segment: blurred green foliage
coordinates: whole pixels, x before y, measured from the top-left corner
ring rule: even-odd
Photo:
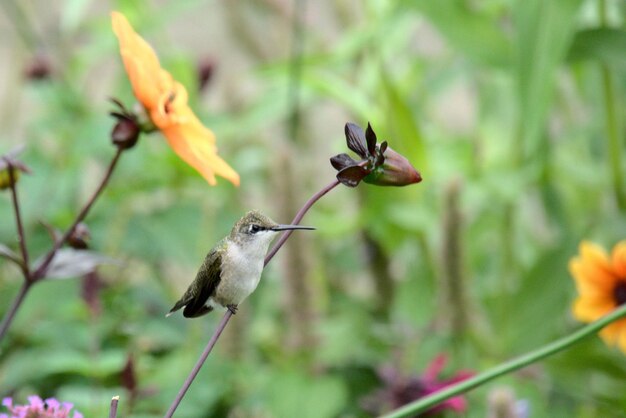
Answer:
[[[371,122],[380,140],[387,140],[422,172],[423,183],[405,188],[341,187],[320,201],[304,219],[319,231],[301,239],[300,251],[283,250],[266,271],[260,287],[240,308],[182,403],[176,417],[363,417],[362,399],[381,385],[376,370],[390,364],[406,376],[419,376],[438,352],[449,355],[444,378],[461,369],[482,370],[561,336],[578,327],[568,312],[575,293],[566,265],[581,240],[590,239],[608,247],[624,237],[626,222],[619,201],[626,193],[615,179],[624,175],[625,3],[611,0],[363,1],[305,2],[300,78],[294,81],[301,94],[299,135],[291,139],[285,134],[293,108],[287,89],[293,79],[291,2],[162,2],[119,0],[109,6],[123,12],[156,49],[164,66],[189,88],[192,107],[217,134],[221,154],[241,174],[242,184],[237,190],[223,180],[213,189],[175,156],[158,134],[143,137],[137,147],[124,155],[109,186],[88,217],[93,249],[122,262],[99,270],[101,284],[90,304],[84,296],[85,278],[43,281],[30,292],[0,350],[0,393],[22,402],[30,393],[72,402],[88,417],[106,416],[111,396],[120,394],[120,417],[160,417],[168,407],[219,320],[219,313],[196,320],[163,316],[192,279],[205,253],[247,209],[257,208],[286,223],[284,208],[296,208],[335,176],[327,158],[345,150],[342,124]],[[51,245],[40,219],[62,229],[68,225],[98,182],[114,150],[107,139],[112,125],[107,96],[133,103],[105,7],[88,0],[68,0],[52,3],[34,1],[1,3],[3,93],[0,99],[0,154],[21,142],[28,146],[22,158],[35,173],[21,178],[19,191],[31,255],[39,256]],[[467,417],[486,417],[490,392],[505,385],[528,404],[532,417],[621,417],[626,409],[625,355],[592,338],[566,353],[469,393]],[[0,315],[8,308],[22,281],[14,265],[0,262]],[[0,195],[0,242],[18,249],[9,194]],[[217,67],[206,91],[197,91],[196,66],[209,53]],[[22,76],[36,55],[50,59],[51,77],[36,81]],[[617,112],[619,147],[609,149],[606,109]],[[309,302],[308,315],[298,315],[289,305],[303,298]],[[287,285],[289,279],[306,281],[303,288]],[[605,74],[611,75],[611,95],[606,94]],[[303,332],[311,338],[305,343],[293,337]]]

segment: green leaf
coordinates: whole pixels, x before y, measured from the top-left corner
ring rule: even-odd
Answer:
[[[515,66],[517,74],[517,86],[519,98],[519,113],[517,139],[519,148],[514,151],[521,156],[537,149],[551,105],[556,70],[565,57],[573,35],[577,12],[582,0],[556,0],[550,1],[536,0],[518,1],[513,10],[513,15],[516,32],[515,49]]]
[[[615,64],[621,66],[626,66],[626,31],[618,29],[606,28],[595,28],[593,29],[581,30],[576,33],[567,55],[567,60],[573,62],[587,60],[595,60],[610,64]]]

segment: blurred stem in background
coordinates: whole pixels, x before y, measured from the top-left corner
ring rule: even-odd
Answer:
[[[376,298],[375,303],[375,313],[381,320],[388,321],[390,317],[390,312],[393,304],[395,289],[395,283],[390,272],[390,258],[380,244],[367,229],[363,229],[361,233],[365,248],[367,262],[372,275]]]
[[[293,331],[285,344],[297,354],[306,356],[314,351],[315,338],[313,334],[315,314],[313,310],[312,297],[313,291],[309,277],[311,273],[309,251],[307,251],[306,238],[297,233],[291,241],[291,245],[285,249],[284,261],[286,270],[284,277],[284,291],[285,299],[284,314],[288,321],[288,327]],[[295,183],[301,176],[297,174],[289,156],[295,154],[290,152],[282,157],[278,164],[280,168],[279,185],[280,206],[279,211],[281,218],[288,219],[297,209],[296,202],[298,198],[298,189]],[[290,143],[286,148],[291,148]]]
[[[298,182],[302,178],[302,174],[294,164],[290,156],[298,154],[298,148],[302,147],[302,135],[300,135],[302,121],[301,100],[302,58],[305,32],[303,25],[306,14],[306,0],[293,0],[292,5],[292,13],[288,16],[291,20],[291,43],[289,71],[287,81],[287,111],[286,130],[291,143],[285,144],[285,152],[278,162],[277,180],[281,196],[279,213],[281,217],[286,219],[297,211],[300,191]],[[308,276],[311,270],[308,266],[307,252],[305,242],[307,238],[297,234],[292,240],[292,244],[286,249],[285,262],[286,271],[285,278],[285,315],[288,319],[290,329],[295,330],[287,344],[296,353],[303,355],[313,352],[314,336],[312,332],[314,316],[312,304],[312,287]]]
[[[536,350],[504,363],[482,373],[434,393],[404,406],[383,416],[382,418],[395,418],[408,417],[426,411],[441,402],[480,386],[496,378],[510,373],[532,364],[547,357],[567,349],[586,338],[595,334],[606,326],[626,316],[626,304],[622,306],[598,320],[587,325],[573,333]]]
[[[618,208],[622,212],[626,211],[626,196],[624,193],[624,187],[622,173],[622,134],[621,119],[616,115],[620,114],[620,105],[618,97],[615,93],[616,88],[611,70],[609,66],[606,62],[601,62],[601,73],[604,101],[607,145],[607,151],[610,164],[610,175],[612,179],[613,191]],[[599,0],[598,4],[601,27],[608,28],[608,13],[606,0]]]
[[[444,299],[442,316],[446,318],[446,324],[456,348],[460,347],[468,329],[469,311],[467,304],[467,292],[463,270],[463,258],[461,237],[463,222],[461,215],[459,202],[462,186],[460,179],[453,179],[446,187],[444,198],[443,233],[441,256],[443,285],[442,294]]]

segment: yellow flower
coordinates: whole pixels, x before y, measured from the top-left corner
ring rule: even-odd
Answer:
[[[162,132],[172,149],[188,164],[194,168],[212,185],[216,184],[215,174],[230,181],[235,185],[239,185],[239,175],[223,160],[217,154],[216,139],[212,131],[204,126],[189,107],[187,101],[188,96],[185,88],[160,66],[157,56],[149,44],[135,32],[124,15],[118,12],[111,12],[113,30],[119,40],[121,56],[135,96],[145,109],[153,124]]]
[[[610,255],[598,245],[588,242],[582,242],[580,246],[580,255],[572,259],[569,264],[569,270],[574,278],[579,296],[573,306],[573,315],[582,322],[591,322],[605,315],[626,302],[626,241],[621,241],[613,249]],[[608,345],[612,346],[616,345],[626,354],[626,319],[621,319],[607,326],[599,334]]]

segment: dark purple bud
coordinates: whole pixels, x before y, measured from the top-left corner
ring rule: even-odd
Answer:
[[[356,153],[363,158],[367,158],[368,154],[367,152],[366,145],[365,135],[363,131],[360,127],[355,124],[351,123],[346,123],[344,131],[345,133],[348,148]]]
[[[116,116],[118,120],[112,131],[111,136],[113,144],[123,149],[128,149],[133,147],[137,142],[141,130],[139,124],[133,119],[125,116],[121,118]]]
[[[23,73],[25,78],[29,80],[35,81],[39,81],[44,80],[49,78],[52,72],[52,66],[50,60],[46,54],[39,54],[35,55],[32,59],[26,66]]]
[[[411,164],[406,158],[387,146],[384,157],[384,163],[371,172],[368,176],[363,179],[366,183],[382,186],[404,186],[420,182],[422,179],[420,174]]]
[[[369,153],[369,155],[373,156],[376,155],[376,148],[377,138],[375,133],[371,127],[370,123],[368,121],[368,125],[366,129],[365,136],[367,144],[367,148]]]
[[[337,173],[337,179],[343,184],[348,187],[355,187],[371,172],[363,167],[358,165],[354,165],[343,169]]]
[[[198,89],[200,92],[204,91],[210,82],[213,77],[215,70],[216,65],[214,60],[210,58],[204,58],[199,62],[197,67],[198,85]]]
[[[90,238],[90,232],[88,228],[85,223],[80,222],[76,227],[73,232],[70,236],[67,241],[69,246],[75,249],[88,249],[88,242]]]
[[[138,389],[135,363],[133,355],[129,352],[126,363],[124,367],[120,373],[120,378],[122,386],[130,393],[131,398],[135,398],[137,394],[137,387]]]
[[[353,159],[348,155],[344,153],[335,156],[330,159],[331,165],[337,170],[341,170],[349,166],[353,166],[359,163]]]

